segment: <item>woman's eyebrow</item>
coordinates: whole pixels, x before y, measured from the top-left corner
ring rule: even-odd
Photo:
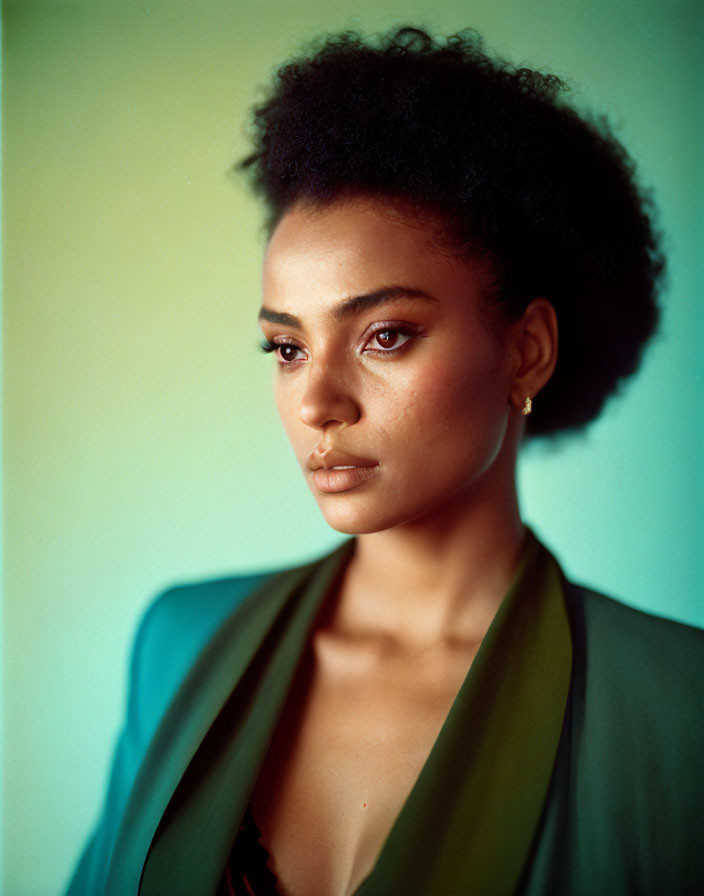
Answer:
[[[339,321],[346,320],[371,308],[406,298],[419,299],[432,302],[437,301],[433,296],[421,290],[412,287],[397,285],[381,288],[369,293],[344,299],[331,309],[332,316]]]
[[[301,329],[302,324],[299,318],[287,313],[275,311],[262,306],[258,314],[258,320],[266,320],[270,322]]]
[[[330,309],[330,314],[338,321],[344,321],[371,308],[386,304],[406,298],[417,299],[433,302],[438,301],[435,297],[419,289],[400,285],[381,288],[372,292],[343,299]],[[258,315],[259,319],[299,329],[303,326],[299,318],[288,313],[275,311],[262,305]]]

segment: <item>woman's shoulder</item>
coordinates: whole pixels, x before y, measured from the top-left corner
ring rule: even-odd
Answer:
[[[648,613],[586,588],[570,584],[565,591],[573,632],[573,674],[567,727],[578,839],[575,849],[584,860],[584,868],[609,869],[617,878],[638,875],[630,881],[637,892],[665,892],[670,871],[676,892],[691,892],[677,887],[677,882],[694,880],[701,869],[700,852],[691,832],[699,827],[704,797],[704,630]],[[626,883],[619,883],[618,892],[626,892]],[[651,844],[644,854],[643,843]],[[616,855],[612,844],[620,845]]]
[[[602,734],[607,730],[618,731],[621,739],[631,732],[634,740],[642,740],[646,731],[651,741],[672,741],[675,754],[687,744],[698,750],[704,740],[704,630],[690,625],[654,615],[582,586],[568,584],[566,595],[573,625],[575,685],[580,693],[586,723],[595,723],[588,729]],[[609,718],[614,724],[610,727],[605,723]]]
[[[143,765],[147,751],[166,713],[213,640],[232,622],[237,630],[236,616],[265,603],[277,591],[268,585],[294,586],[315,564],[290,569],[243,575],[235,575],[176,585],[164,590],[152,600],[140,620],[132,646],[125,724],[117,743],[103,813],[92,837],[85,850],[68,891],[68,896],[102,893],[105,877],[118,828],[139,770]]]
[[[615,662],[624,663],[629,656],[660,665],[668,665],[672,659],[678,658],[678,675],[691,664],[698,665],[700,673],[704,665],[704,630],[695,626],[660,616],[626,604],[614,598],[581,585],[567,583],[567,597],[576,627],[582,631],[589,651],[598,653],[601,658]]]
[[[190,644],[197,650],[217,629],[221,623],[267,581],[275,576],[277,572],[229,576],[176,584],[164,590],[153,599],[145,611],[139,624],[135,641],[135,647],[138,652],[150,654],[155,651],[156,641],[164,645],[177,644],[181,653]]]
[[[266,598],[272,591],[269,585],[294,581],[316,564],[305,565],[256,573],[226,576],[178,584],[165,589],[152,600],[139,622],[133,644],[130,674],[132,694],[137,695],[131,724],[148,739],[167,706],[202,652],[230,618]]]

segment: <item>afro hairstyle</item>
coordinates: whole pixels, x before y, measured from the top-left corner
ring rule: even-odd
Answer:
[[[302,56],[280,67],[266,100],[253,111],[253,152],[239,164],[267,205],[269,233],[289,207],[302,199],[323,205],[345,195],[369,195],[407,201],[441,214],[449,242],[470,258],[488,258],[494,281],[491,300],[509,316],[518,317],[533,298],[543,296],[554,305],[561,341],[556,369],[527,418],[528,436],[545,436],[579,429],[598,416],[607,398],[638,368],[644,347],[655,331],[659,318],[658,297],[664,266],[651,198],[636,182],[634,164],[605,121],[577,111],[565,99],[566,87],[558,77],[511,65],[486,53],[480,36],[470,29],[438,41],[418,28],[403,27],[371,40],[351,31],[321,38]]]

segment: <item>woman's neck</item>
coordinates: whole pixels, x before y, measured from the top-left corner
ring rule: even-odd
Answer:
[[[461,494],[433,514],[391,529],[358,537],[355,553],[346,575],[336,616],[341,624],[356,630],[369,630],[411,642],[436,641],[441,638],[482,639],[512,579],[526,535],[520,517],[514,477],[504,477],[500,488],[490,482],[475,484],[470,495]]]

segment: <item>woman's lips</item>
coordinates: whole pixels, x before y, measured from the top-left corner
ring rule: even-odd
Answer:
[[[314,450],[308,459],[307,466],[311,473],[311,479],[318,490],[327,493],[333,493],[344,492],[354,488],[367,481],[376,475],[379,469],[379,464],[377,460],[359,455],[355,455],[342,450],[338,447],[323,447],[319,445]]]
[[[348,466],[320,467],[313,470],[311,477],[315,485],[320,491],[328,493],[344,492],[352,489],[376,475],[379,469],[378,464],[374,464],[356,466],[352,465]]]

